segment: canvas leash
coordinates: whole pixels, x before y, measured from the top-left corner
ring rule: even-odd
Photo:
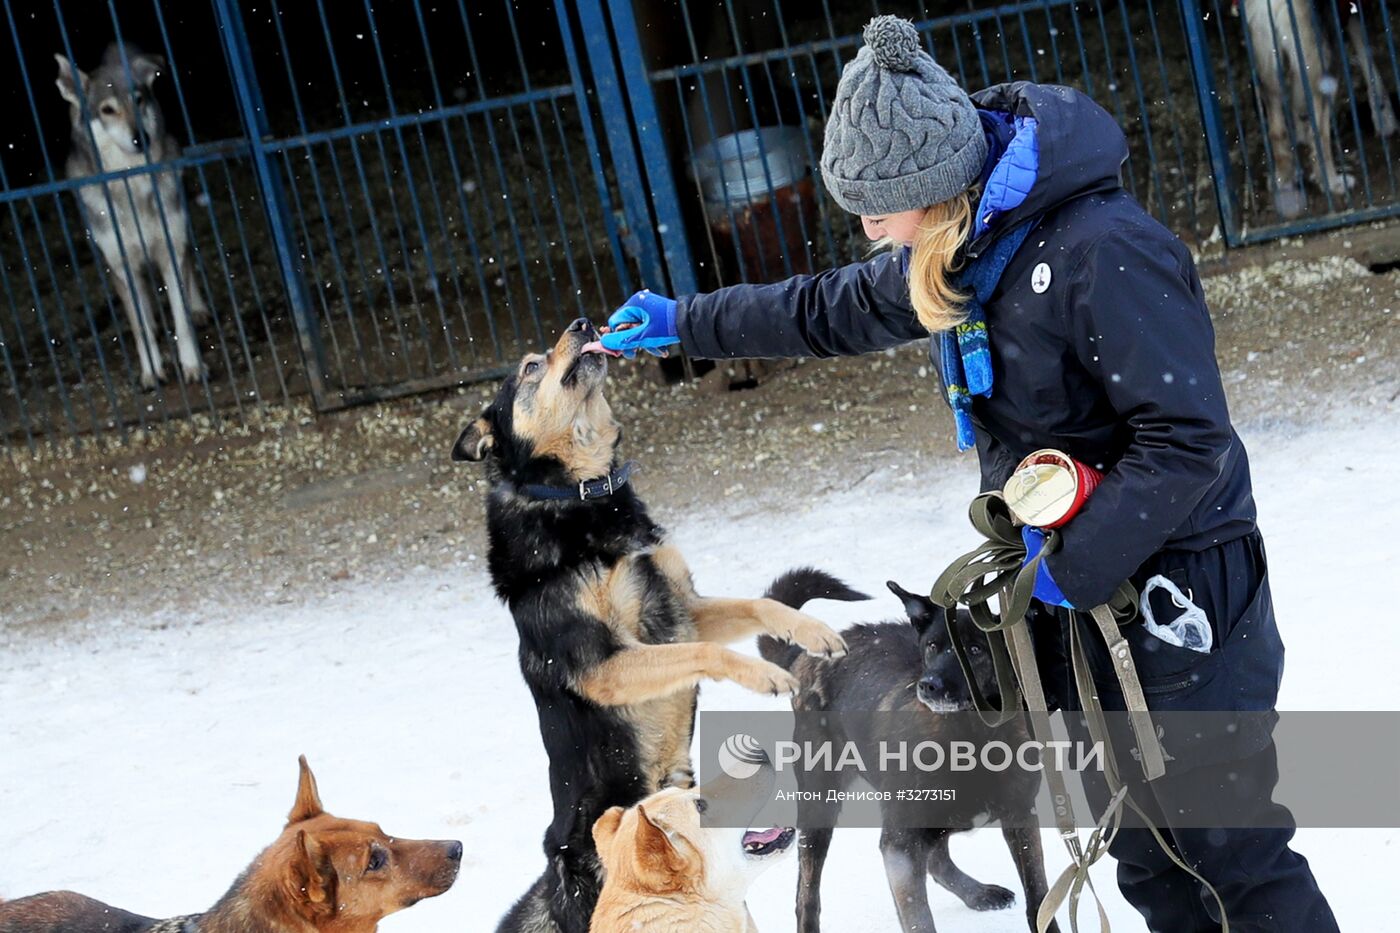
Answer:
[[[953,561],[934,583],[930,599],[952,613],[961,605],[987,637],[1002,705],[992,705],[981,690],[956,625],[948,624],[949,640],[967,682],[975,708],[986,725],[999,726],[1023,714],[1022,697],[1035,739],[1043,744],[1052,740],[1048,708],[1027,619],[1040,562],[1060,546],[1059,531],[1049,529],[1041,552],[1028,563],[1022,536],[999,492],[979,494],[970,507],[969,518],[984,542]],[[1110,793],[1109,803],[1085,842],[1081,842],[1063,772],[1053,764],[1044,768],[1058,830],[1072,861],[1050,887],[1037,912],[1037,933],[1046,932],[1060,906],[1068,900],[1071,930],[1077,933],[1078,904],[1086,885],[1095,900],[1102,933],[1111,933],[1108,919],[1088,870],[1104,855],[1120,827],[1125,808],[1137,814],[1171,861],[1209,890],[1219,908],[1222,933],[1230,929],[1221,897],[1205,878],[1186,863],[1129,794],[1129,788],[1118,772],[1106,723],[1077,625],[1070,625],[1070,653],[1075,684],[1092,739],[1104,748],[1105,777]],[[1136,619],[1138,595],[1134,587],[1125,580],[1106,603],[1088,612],[1104,643],[1118,679],[1136,742],[1145,779],[1151,782],[1165,774],[1165,758],[1148,710],[1145,695],[1122,626]]]

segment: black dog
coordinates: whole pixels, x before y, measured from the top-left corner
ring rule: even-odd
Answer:
[[[891,581],[888,586],[903,602],[910,621],[860,624],[843,631],[849,653],[838,661],[806,657],[771,638],[759,636],[760,654],[795,673],[802,687],[793,700],[794,710],[849,714],[848,725],[867,713],[873,728],[899,729],[901,734],[883,733],[878,739],[914,745],[923,740],[946,740],[954,729],[958,740],[998,739],[1015,748],[1030,738],[1026,724],[1019,720],[992,730],[975,721],[968,685],[948,640],[947,613],[928,598],[909,593]],[[939,828],[908,828],[912,805],[882,804],[881,852],[903,931],[934,931],[925,879],[928,875],[974,910],[1004,909],[1015,903],[1012,890],[976,881],[956,867],[949,856],[949,837],[986,821],[999,821],[1026,894],[1026,912],[1033,931],[1038,907],[1047,890],[1039,831],[1030,815],[1040,780],[1039,774],[1012,767],[1002,771],[935,772],[870,770],[863,775],[878,790],[953,790],[956,801],[938,804]],[[820,877],[832,836],[831,828],[802,829],[797,907],[798,931],[812,933],[820,929]],[[791,572],[774,583],[768,595],[794,606],[813,596],[847,589],[840,581],[812,569]],[[983,694],[999,705],[986,636],[961,612],[955,619]],[[800,741],[843,747],[847,740],[840,717],[799,717]],[[801,788],[822,798],[849,785],[854,777],[848,770],[822,774],[799,772]],[[851,735],[866,763],[879,760],[878,740],[869,735]],[[830,807],[815,822],[830,825],[836,815]]]
[[[763,632],[828,657],[844,653],[844,641],[821,622],[770,599],[707,599],[696,594],[684,559],[664,538],[629,482],[630,466],[617,462],[620,432],[602,393],[608,366],[587,320],[573,323],[549,353],[527,355],[484,412],[461,433],[452,450],[453,460],[487,460],[491,482],[487,502],[490,571],[497,594],[510,608],[520,636],[519,661],[537,707],[543,741],[549,756],[554,816],[543,840],[549,867],[502,921],[501,931],[586,933],[600,888],[592,824],[612,806],[630,807],[665,785],[694,783],[689,756],[699,681],[725,678],[762,694],[792,693],[797,681],[784,669],[721,645]]]

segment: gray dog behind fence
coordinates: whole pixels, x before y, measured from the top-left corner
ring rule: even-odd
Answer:
[[[204,320],[209,312],[191,274],[191,250],[179,170],[173,168],[80,187],[77,194],[87,228],[108,266],[108,277],[125,308],[140,360],[142,385],[149,389],[165,379],[156,306],[144,275],[149,265],[161,272],[174,323],[176,352],[184,382],[197,384],[205,374],[191,319]],[[58,55],[58,89],[71,106],[72,146],[65,172],[72,180],[164,162],[180,156],[180,145],[166,132],[163,115],[150,87],[166,66],[163,57],[143,53],[133,47],[112,44],[92,74],[81,72],[65,55]]]

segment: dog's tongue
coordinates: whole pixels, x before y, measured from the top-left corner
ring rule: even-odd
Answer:
[[[601,353],[616,357],[622,355],[620,351],[611,350],[603,346],[600,341],[593,341],[585,344],[580,351],[585,354],[592,353]]]
[[[784,830],[782,827],[774,827],[769,829],[758,831],[750,831],[746,832],[743,838],[743,844],[746,846],[754,844],[761,845],[766,845],[775,841],[783,834]]]

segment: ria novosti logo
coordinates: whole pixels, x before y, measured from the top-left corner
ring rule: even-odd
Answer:
[[[718,760],[721,770],[728,776],[737,780],[744,780],[753,776],[767,764],[769,759],[760,742],[754,737],[745,733],[736,733],[727,738],[718,750]]]

